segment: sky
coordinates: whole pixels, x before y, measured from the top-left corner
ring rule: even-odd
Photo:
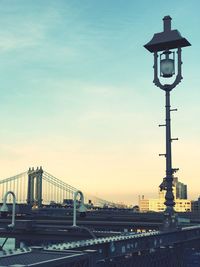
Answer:
[[[200,4],[198,0],[165,1],[133,0],[33,0],[0,0],[0,141],[0,175],[1,179],[26,171],[30,167],[42,166],[44,170],[85,192],[113,201],[137,204],[138,194],[156,198],[158,194],[158,187],[165,175],[165,160],[157,155],[165,152],[165,130],[157,125],[164,122],[164,92],[153,85],[153,55],[144,49],[143,45],[150,41],[154,33],[163,31],[162,18],[169,14],[172,18],[172,29],[178,29],[193,45],[183,50],[183,80],[171,94],[172,107],[179,109],[172,114],[172,137],[179,137],[179,141],[173,142],[173,167],[181,168],[177,174],[179,180],[187,184],[190,199],[195,199],[199,196],[200,180],[199,162],[200,158],[200,127],[199,82],[200,35],[199,30],[200,18],[199,14]]]

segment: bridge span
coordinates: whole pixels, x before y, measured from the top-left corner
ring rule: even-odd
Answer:
[[[12,191],[15,193],[17,202],[19,204],[28,204],[32,206],[41,207],[48,204],[53,203],[62,204],[64,200],[72,200],[75,192],[79,190],[79,189],[72,186],[50,174],[42,169],[42,167],[35,168],[31,168],[27,171],[11,177],[4,179],[0,179],[0,191],[2,195],[2,200],[4,195],[8,191]],[[85,192],[84,195],[87,202],[91,202],[95,206],[104,207],[102,206],[117,207],[121,206],[117,203],[116,203],[96,197]],[[11,196],[8,197],[8,203],[12,202]]]

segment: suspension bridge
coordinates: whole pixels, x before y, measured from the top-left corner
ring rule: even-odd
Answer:
[[[32,168],[27,171],[11,177],[4,179],[0,180],[0,184],[1,200],[7,191],[12,191],[15,193],[18,204],[29,204],[32,206],[36,206],[40,207],[43,205],[48,205],[52,203],[62,204],[64,200],[73,200],[74,194],[76,191],[80,190],[55,177],[42,169],[42,167],[37,167],[36,169]],[[112,207],[118,207],[121,205],[85,193],[84,195],[86,203],[91,203],[95,206],[101,207],[105,206]],[[10,195],[7,202],[10,203],[13,201]]]

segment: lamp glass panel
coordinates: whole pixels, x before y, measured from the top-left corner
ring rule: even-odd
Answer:
[[[174,60],[172,59],[164,59],[160,61],[160,69],[163,77],[172,77],[174,73],[175,69],[174,64]]]

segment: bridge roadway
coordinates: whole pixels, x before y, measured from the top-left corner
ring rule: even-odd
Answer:
[[[10,217],[0,219],[0,236],[6,238],[11,237],[16,239],[16,248],[23,244],[27,247],[36,245],[41,246],[43,250],[54,251],[59,254],[59,251],[79,251],[88,255],[92,253],[92,257],[96,263],[90,266],[94,267],[98,263],[98,266],[111,266],[105,262],[115,260],[120,263],[119,258],[126,261],[130,258],[131,262],[135,261],[139,257],[139,262],[146,258],[145,266],[166,266],[160,262],[155,265],[148,265],[148,258],[153,256],[156,262],[161,259],[163,254],[166,254],[165,260],[172,257],[175,262],[178,255],[184,256],[185,247],[192,247],[199,246],[200,236],[200,225],[183,227],[171,232],[165,232],[157,230],[162,223],[161,218],[163,217],[150,216],[150,223],[147,219],[142,221],[140,215],[133,221],[133,214],[118,213],[114,212],[109,214],[105,213],[88,214],[85,218],[79,218],[77,223],[80,227],[72,227],[72,216],[66,216],[61,219],[44,219],[44,216],[34,216],[34,219],[22,219],[17,218],[15,228],[11,229],[6,226],[12,221]],[[138,229],[146,229],[154,230],[146,233],[135,233],[129,230]],[[124,265],[111,265],[114,266],[142,266],[140,265]],[[165,265],[168,266],[185,266],[172,263],[175,265]],[[143,255],[141,258],[138,255]],[[99,265],[101,262],[104,265]]]
[[[16,222],[16,226],[14,231],[7,233],[9,237],[21,234],[26,240],[33,231],[34,233],[33,239],[41,239],[41,235],[47,237],[45,238],[50,239],[51,234],[53,240],[58,240],[66,238],[65,232],[71,232],[70,227],[72,224],[73,217],[69,216],[58,219],[52,216],[48,218],[34,216],[33,220],[29,217],[24,217],[24,219],[17,218]],[[158,230],[163,222],[161,221],[133,221],[133,216],[121,215],[114,214],[116,215],[101,214],[95,215],[89,213],[86,217],[82,218],[83,217],[77,217],[77,225],[82,227],[88,228],[93,231],[124,232],[124,231],[135,232],[139,229],[144,231],[149,230]],[[10,218],[2,219],[1,217],[0,222],[0,227],[5,228],[10,222]],[[5,236],[5,232],[0,231],[1,235]],[[80,234],[83,235],[83,230]],[[58,234],[52,234],[58,232]],[[77,239],[77,236],[73,237]],[[63,234],[60,232],[63,231]]]
[[[73,252],[71,251],[78,252],[77,257],[81,257],[81,252],[92,255],[93,263],[86,265],[81,265],[80,260],[78,265],[67,265],[68,259],[67,259],[59,265],[56,262],[50,266],[86,266],[90,267],[101,266],[146,266],[144,267],[153,266],[187,266],[184,262],[183,255],[184,257],[184,245],[193,242],[199,243],[200,235],[200,226],[192,226],[190,227],[185,227],[176,231],[166,232],[156,231],[148,233],[132,234],[124,234],[113,236],[80,240],[71,242],[63,242],[47,245],[41,247],[41,253],[38,252],[38,260],[41,259],[42,254],[44,254],[48,251],[58,257],[64,257],[60,253]],[[5,256],[5,261],[9,260],[8,254],[11,253],[11,260],[17,254],[22,253],[18,251],[10,252]],[[28,248],[24,251],[28,255],[34,252],[32,248]],[[139,264],[136,264],[136,259],[139,259]],[[45,264],[36,266],[46,266]],[[24,253],[20,256],[24,257]],[[182,254],[182,258],[180,258],[180,254]],[[152,262],[153,257],[154,257],[154,261]],[[171,262],[167,261],[171,259]],[[172,250],[174,251],[172,255]]]
[[[134,222],[138,221],[143,222],[163,222],[163,213],[153,212],[139,213],[141,212],[133,212],[132,210],[106,209],[101,209],[99,210],[88,210],[86,218],[83,220],[112,221],[130,221]],[[73,210],[72,208],[68,208],[62,207],[63,208],[53,207],[44,207],[37,209],[32,210],[29,205],[21,204],[16,204],[16,213],[25,215],[20,218],[31,219],[43,219],[50,220],[54,219],[61,220],[72,220],[72,216]],[[200,212],[184,212],[186,213],[180,212],[182,213],[177,213],[179,218],[186,218],[192,222],[196,223],[200,223]],[[12,205],[8,204],[8,207],[11,213]],[[81,218],[78,220],[82,220]]]
[[[69,241],[92,238],[99,237],[110,237],[125,233],[129,234],[138,232],[138,230],[143,231],[142,232],[159,230],[161,228],[162,222],[132,221],[130,217],[124,216],[125,217],[119,216],[113,216],[105,218],[105,216],[89,216],[85,218],[80,218],[77,221],[77,225],[80,227],[72,227],[72,218],[62,220],[52,219],[43,219],[35,218],[35,220],[17,219],[15,224],[15,228],[11,229],[7,227],[10,222],[10,218],[3,219],[2,217],[0,220],[0,233],[1,237],[6,237],[15,238],[17,241],[17,243],[24,242],[27,246],[32,245],[40,245],[42,239],[43,240],[43,244],[47,244],[52,241],[52,242]]]
[[[75,232],[72,224],[72,216],[68,215],[58,219],[56,216],[47,217],[35,214],[30,217],[26,216],[23,220],[21,217],[17,218],[15,228],[11,231],[6,227],[10,222],[10,218],[0,218],[0,233],[2,237],[14,237],[19,242],[23,241],[27,246],[32,245],[40,245],[41,238],[45,244],[51,241],[58,242],[68,240],[76,240],[98,237],[103,237],[112,236],[120,233],[129,232],[137,232],[142,231],[142,232],[159,230],[162,225],[162,218],[164,217],[159,214],[154,215],[152,214],[138,214],[123,212],[107,212],[88,212],[87,217],[79,217],[78,215],[77,222],[78,227]]]
[[[132,221],[151,222],[162,222],[163,220],[163,214],[161,211],[160,213],[156,212],[146,212],[142,213],[138,212],[134,212],[131,210],[125,210],[127,209],[122,210],[116,209],[117,210],[111,209],[102,209],[100,210],[89,210],[87,213],[86,219],[89,218],[92,220],[112,220],[112,221],[121,219],[122,220]],[[44,218],[49,219],[53,217],[55,218],[66,219],[70,217],[72,215],[73,211],[72,209],[60,208],[40,208],[42,209],[37,209],[32,211],[32,215],[35,217],[40,218]],[[199,222],[200,224],[200,212],[179,212],[177,214],[179,218],[186,218],[193,222]],[[24,206],[23,209],[24,211]]]
[[[59,242],[68,240],[69,241],[92,238],[101,237],[108,237],[118,235],[125,232],[132,230],[132,232],[138,229],[150,229],[148,228],[156,229],[162,224],[160,223],[135,222],[127,221],[88,221],[80,220],[82,221],[77,221],[78,227],[72,227],[72,220],[64,221],[66,220],[21,220],[17,219],[16,224],[14,229],[10,229],[6,226],[10,223],[10,219],[0,219],[0,236],[3,237],[15,238],[18,244],[22,242],[28,246],[33,245],[40,245],[43,239],[43,244],[47,244],[51,242]]]

